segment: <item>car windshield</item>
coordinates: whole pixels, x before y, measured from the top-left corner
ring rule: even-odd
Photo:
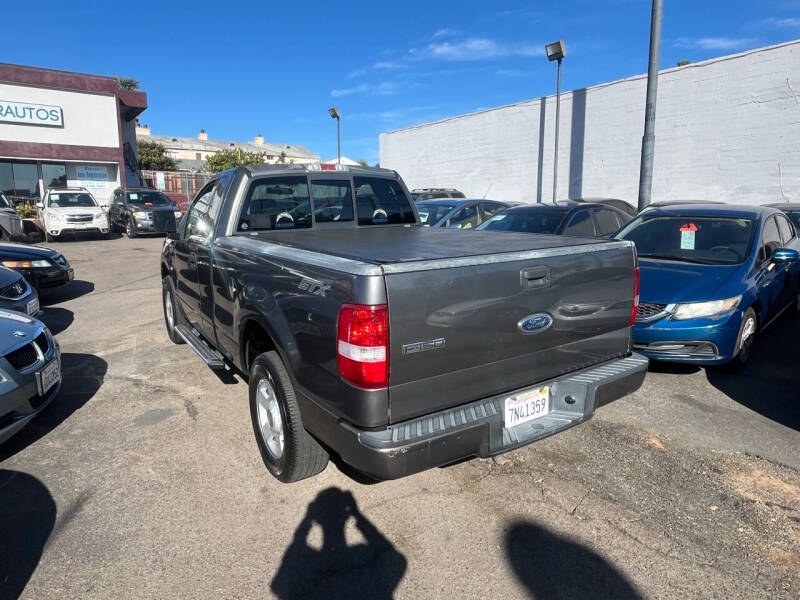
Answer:
[[[625,227],[615,236],[619,239],[625,239],[635,242],[638,255],[642,258],[651,258],[712,265],[729,265],[742,263],[749,253],[755,228],[753,219],[728,217],[671,216],[641,215]]]
[[[553,234],[557,231],[565,213],[557,211],[528,210],[530,211],[509,211],[495,215],[476,228],[480,230],[487,230]]]
[[[417,204],[420,221],[423,225],[434,225],[452,210],[456,206],[453,204],[427,204],[423,202]]]
[[[792,222],[799,233],[800,231],[800,211],[792,211],[788,210],[784,212],[789,218]]]
[[[168,206],[172,205],[172,201],[167,196],[160,192],[156,191],[140,191],[136,192],[127,192],[128,203],[143,206]]]
[[[96,207],[97,203],[90,194],[83,192],[60,192],[56,193],[51,193],[49,197],[48,206],[52,208],[77,208]]]
[[[0,192],[0,208],[11,208],[11,205],[4,195]]]

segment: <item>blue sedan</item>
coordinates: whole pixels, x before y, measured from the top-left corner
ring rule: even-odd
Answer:
[[[649,207],[614,236],[633,241],[637,248],[641,276],[640,301],[634,329],[634,348],[652,359],[711,365],[728,365],[735,370],[744,367],[750,357],[756,335],[786,310],[800,311],[800,240],[792,222],[781,211],[766,207],[698,204]]]

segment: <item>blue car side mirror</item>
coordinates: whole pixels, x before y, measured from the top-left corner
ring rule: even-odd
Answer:
[[[796,261],[800,258],[800,254],[797,250],[788,248],[779,248],[774,251],[772,258],[772,262],[792,262]]]

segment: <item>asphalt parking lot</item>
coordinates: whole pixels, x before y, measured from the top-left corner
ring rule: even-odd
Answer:
[[[172,345],[164,332],[158,262],[161,239],[115,239],[49,244],[64,253],[75,267],[76,279],[69,287],[43,294],[44,319],[63,347],[64,385],[56,402],[0,450],[0,597],[47,598],[552,598],[614,597],[619,598],[800,598],[800,392],[797,355],[800,319],[780,321],[761,339],[749,368],[740,376],[686,367],[655,366],[640,391],[601,410],[591,422],[495,460],[475,460],[391,482],[365,483],[332,463],[322,475],[288,486],[271,479],[260,460],[249,419],[246,384],[238,379],[222,381],[185,346]]]

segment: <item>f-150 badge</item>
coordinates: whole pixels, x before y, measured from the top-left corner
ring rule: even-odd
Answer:
[[[299,284],[298,289],[309,292],[316,295],[324,297],[326,296],[326,291],[332,288],[332,286],[323,284],[322,282],[308,278],[303,278]]]

